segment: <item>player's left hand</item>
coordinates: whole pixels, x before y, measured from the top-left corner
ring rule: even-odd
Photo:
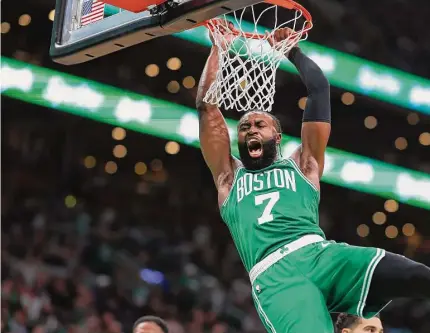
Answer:
[[[294,38],[295,31],[290,28],[286,27],[287,28],[281,28],[276,30],[272,33],[266,32],[266,36],[267,40],[273,49],[281,49],[282,47],[282,42],[287,39],[291,39]]]

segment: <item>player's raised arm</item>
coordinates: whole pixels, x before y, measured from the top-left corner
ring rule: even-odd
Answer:
[[[302,134],[302,145],[299,150],[291,156],[296,159],[305,175],[314,178],[312,170],[317,168],[318,172],[318,179],[310,179],[317,184],[323,173],[324,167],[324,155],[330,134],[331,126],[330,85],[322,71],[317,64],[303,53],[297,45],[287,54],[288,58],[294,65],[297,69],[301,78],[307,89],[308,93],[306,107],[303,115]],[[269,36],[268,40],[273,48],[281,41],[288,38],[293,31],[287,27],[276,31],[273,36]]]
[[[302,131],[301,135],[302,143],[300,158],[300,167],[305,170],[316,163],[318,168],[318,174],[321,179],[324,168],[324,156],[326,147],[329,139],[331,128],[331,119],[330,88],[329,83],[322,71],[314,61],[308,58],[297,46],[290,51],[288,56],[289,60],[294,64],[298,71],[300,76],[308,91],[307,101],[303,116]]]
[[[200,145],[205,160],[213,176],[218,191],[229,191],[233,180],[237,162],[232,156],[228,128],[222,114],[216,105],[212,105],[204,102],[204,98],[211,85],[215,81],[219,65],[219,58],[217,46],[214,45],[212,48],[200,80],[196,101],[196,104],[199,115],[200,135]]]

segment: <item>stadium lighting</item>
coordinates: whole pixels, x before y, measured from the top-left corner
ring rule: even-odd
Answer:
[[[162,138],[195,147],[199,147],[199,122],[196,110],[171,102],[135,93],[103,84],[1,56],[1,71],[2,75],[1,94],[15,99],[98,121],[133,131]],[[323,182],[374,195],[430,210],[430,177],[427,173],[401,167],[349,152],[328,147],[326,151],[326,167],[322,178]],[[232,141],[232,154],[238,156],[236,137],[237,121],[225,118]],[[281,148],[285,152],[300,144],[299,138],[283,134]],[[429,133],[422,135],[423,143],[430,143]]]
[[[395,140],[395,147],[399,150],[405,150],[407,148],[408,144],[407,139],[403,137],[400,137]]]
[[[31,16],[27,14],[24,14],[19,17],[18,24],[21,26],[28,26],[31,22]]]
[[[55,13],[55,9],[54,9],[50,11],[48,15],[48,17],[50,21],[54,21]]]
[[[417,113],[413,112],[412,112],[408,114],[407,119],[407,120],[410,125],[414,125],[418,124],[418,123],[420,119],[419,120],[419,115]]]
[[[120,127],[117,127],[113,129],[112,133],[112,137],[114,140],[121,141],[121,140],[125,139],[126,135],[126,130]]]
[[[113,155],[117,158],[124,158],[127,154],[127,148],[123,145],[116,145],[113,150]]]
[[[396,226],[390,225],[392,226],[387,226],[385,230],[385,234],[387,238],[393,239],[397,237],[398,235],[398,228]]]
[[[381,225],[385,223],[387,219],[386,216],[386,214],[382,212],[375,212],[372,217],[373,222],[378,225]]]
[[[117,165],[114,161],[110,161],[106,163],[105,168],[106,173],[111,174],[112,174],[116,173],[118,169]]]
[[[192,76],[188,76],[183,79],[183,85],[186,89],[190,89],[194,88],[196,84],[196,80]]]
[[[402,231],[405,236],[410,237],[414,235],[415,233],[415,227],[414,225],[410,223],[407,223],[403,226]]]
[[[167,61],[167,66],[170,70],[175,71],[179,70],[181,68],[182,64],[181,60],[179,58],[175,57],[171,58]]]
[[[180,88],[180,84],[176,81],[170,81],[167,86],[167,89],[169,93],[175,94],[179,92]]]
[[[362,224],[357,227],[357,234],[361,237],[363,238],[368,236],[370,232],[370,231],[369,227],[365,224]]]
[[[177,142],[171,141],[166,144],[165,149],[166,152],[171,155],[175,155],[175,154],[179,153],[180,149],[180,145]]]
[[[160,72],[159,66],[155,64],[151,64],[147,66],[146,67],[145,72],[148,77],[153,77],[151,78],[158,76]]]
[[[422,144],[424,146],[429,146],[430,144],[430,133],[426,132],[424,132],[420,134],[419,139],[420,144]]]
[[[84,162],[84,166],[88,169],[94,168],[96,165],[96,159],[92,156],[87,156],[86,158],[85,156]]]
[[[350,105],[352,105],[355,101],[355,96],[351,93],[347,92],[342,94],[341,99],[342,103],[349,106]]]
[[[68,195],[67,197],[66,195],[64,202],[66,207],[69,208],[74,208],[76,206],[77,202],[76,198],[72,195]]]
[[[147,171],[147,167],[145,163],[143,162],[139,162],[135,164],[135,173],[140,176],[144,175]]]
[[[386,211],[392,213],[397,212],[399,208],[399,203],[398,205],[397,201],[391,199],[389,200],[388,200],[384,203],[384,207]]]
[[[307,97],[303,97],[299,99],[298,104],[299,108],[302,110],[304,110],[306,106],[307,101]]]
[[[11,29],[10,23],[6,22],[2,22],[1,25],[1,32],[2,34],[6,34],[10,31],[10,27]]]
[[[365,118],[364,123],[365,127],[369,129],[373,129],[377,126],[378,122],[376,118],[373,116],[369,116]]]

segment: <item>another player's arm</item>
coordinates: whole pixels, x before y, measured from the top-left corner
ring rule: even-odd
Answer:
[[[328,81],[322,71],[314,61],[309,58],[297,47],[294,47],[288,55],[288,59],[294,64],[298,71],[301,78],[307,89],[308,93],[307,101],[303,117],[302,129],[301,133],[302,145],[292,156],[298,163],[301,169],[304,173],[313,183],[319,187],[319,182],[324,170],[324,157],[330,134],[331,128],[330,86]]]
[[[212,83],[215,81],[219,64],[219,58],[217,46],[213,46],[202,74],[197,93],[196,104],[199,115],[199,120],[200,130],[199,134],[200,138],[200,144],[203,156],[211,172],[219,194],[219,204],[221,205],[228,195],[232,185],[235,171],[239,162],[232,157],[229,133],[224,117],[217,106],[206,103],[203,100]]]

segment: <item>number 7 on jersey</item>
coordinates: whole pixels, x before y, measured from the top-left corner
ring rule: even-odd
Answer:
[[[274,218],[272,214],[272,210],[275,204],[276,204],[280,197],[279,191],[275,191],[275,192],[268,193],[260,195],[255,196],[255,205],[258,206],[263,204],[264,202],[268,201],[263,211],[263,213],[258,219],[258,224],[263,224],[272,221]]]

